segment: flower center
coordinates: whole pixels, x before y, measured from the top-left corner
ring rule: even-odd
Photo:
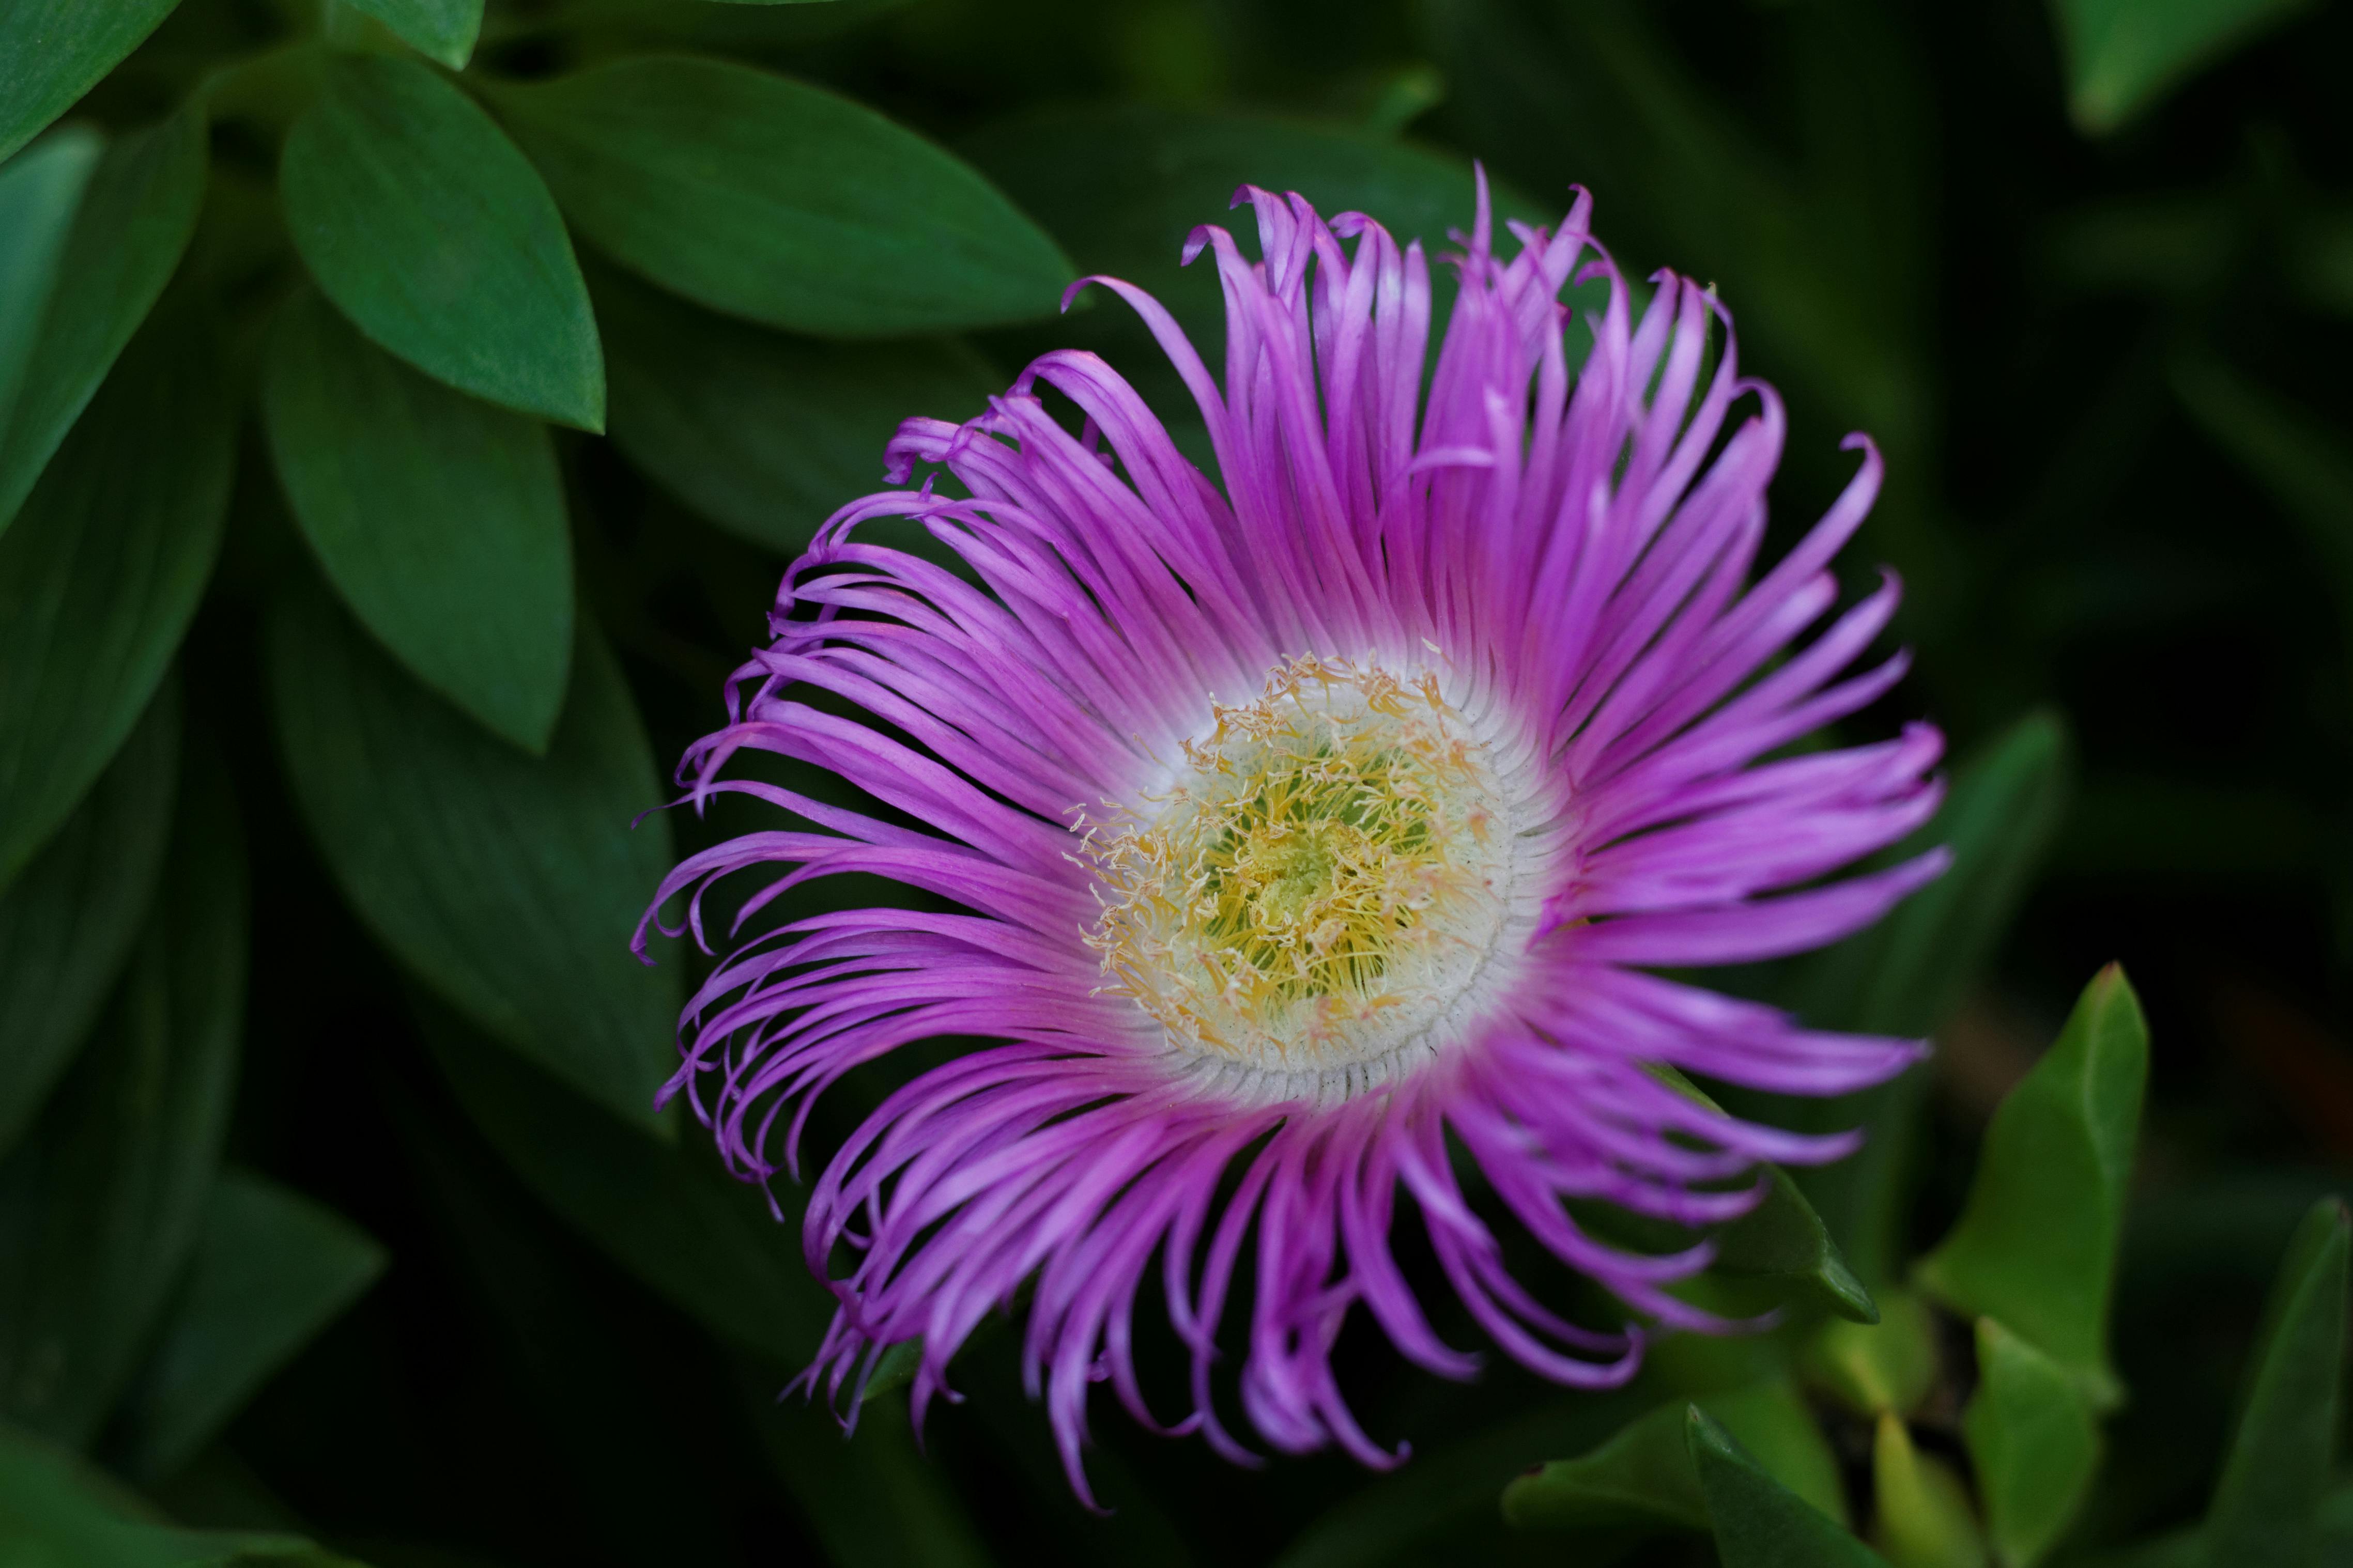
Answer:
[[[1434,674],[1408,682],[1377,667],[1303,657],[1276,668],[1259,700],[1235,707],[1214,704],[1208,735],[1184,743],[1184,766],[1167,787],[1085,826],[1086,857],[1100,877],[1103,910],[1086,940],[1102,953],[1106,992],[1133,998],[1194,1071],[1259,1096],[1327,1098],[1385,1080],[1436,1052],[1511,921],[1517,826],[1509,794],[1477,729],[1444,700]]]

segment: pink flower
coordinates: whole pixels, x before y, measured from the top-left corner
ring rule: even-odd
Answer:
[[[735,923],[810,879],[858,871],[934,898],[801,918],[737,943],[686,1009],[677,1078],[737,1171],[765,1181],[790,1159],[813,1099],[851,1068],[937,1036],[989,1040],[906,1082],[832,1155],[806,1207],[804,1249],[840,1306],[807,1379],[839,1392],[887,1346],[919,1339],[918,1415],[975,1326],[1034,1280],[1023,1354],[1080,1495],[1088,1388],[1106,1377],[1136,1420],[1157,1426],[1131,1366],[1131,1317],[1154,1281],[1192,1359],[1192,1409],[1172,1426],[1248,1459],[1212,1406],[1209,1370],[1240,1257],[1255,1249],[1240,1404],[1266,1443],[1295,1453],[1336,1441],[1369,1465],[1395,1462],[1353,1420],[1329,1360],[1345,1314],[1360,1306],[1419,1366],[1460,1378],[1478,1358],[1439,1339],[1390,1249],[1401,1191],[1468,1313],[1509,1356],[1563,1384],[1609,1386],[1632,1375],[1648,1323],[1725,1329],[1663,1289],[1707,1263],[1707,1247],[1648,1257],[1596,1240],[1563,1205],[1585,1198],[1694,1226],[1731,1218],[1757,1200],[1753,1163],[1833,1160],[1853,1143],[1740,1122],[1678,1095],[1646,1063],[1786,1093],[1835,1094],[1883,1079],[1919,1055],[1915,1042],[1815,1033],[1781,1013],[1644,973],[1799,952],[1861,929],[1942,868],[1939,855],[1840,882],[1820,879],[1929,819],[1941,737],[1923,723],[1879,744],[1762,760],[1888,691],[1904,659],[1840,679],[1893,614],[1893,580],[1793,650],[1837,597],[1829,566],[1878,489],[1876,452],[1798,547],[1751,582],[1785,422],[1772,388],[1740,375],[1727,316],[1707,290],[1664,274],[1638,323],[1579,199],[1556,233],[1516,228],[1518,255],[1494,256],[1484,184],[1452,314],[1422,397],[1431,290],[1424,254],[1354,213],[1326,223],[1303,200],[1250,189],[1264,260],[1249,262],[1222,228],[1197,230],[1186,257],[1212,252],[1229,306],[1223,389],[1164,310],[1133,284],[1101,279],[1148,322],[1206,417],[1222,485],[1186,460],[1134,391],[1090,353],[1048,353],[969,425],[910,419],[889,449],[893,480],[934,464],[970,495],[895,489],[844,507],[786,576],[765,647],[730,686],[730,724],[691,749],[681,773],[697,804],[731,790],[773,805],[778,825],[693,856],[665,881],[700,940],[708,886],[741,870],[767,876]],[[1502,1212],[1634,1314],[1606,1331],[1567,1321],[1509,1271],[1484,1211]],[[826,769],[878,803],[860,813],[726,772],[746,747]],[[1562,294],[1586,255],[1612,289],[1582,365],[1569,363]],[[865,520],[916,518],[986,585],[858,536]],[[1049,413],[1046,388],[1084,415],[1075,437]],[[1474,1205],[1456,1149],[1489,1189]]]

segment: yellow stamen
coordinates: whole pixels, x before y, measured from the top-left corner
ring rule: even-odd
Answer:
[[[1259,1063],[1354,1055],[1370,1021],[1403,1006],[1419,1015],[1446,1001],[1492,939],[1503,915],[1497,879],[1508,875],[1496,836],[1497,789],[1479,742],[1443,699],[1434,675],[1407,684],[1381,668],[1304,657],[1276,668],[1259,700],[1233,707],[1214,704],[1208,737],[1184,745],[1186,769],[1168,791],[1084,826],[1085,857],[1101,877],[1104,909],[1087,942],[1102,953],[1106,991],[1131,997],[1176,1040]]]

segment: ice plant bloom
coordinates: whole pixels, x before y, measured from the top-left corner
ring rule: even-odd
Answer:
[[[1132,388],[1092,353],[1050,353],[969,424],[909,419],[887,453],[894,483],[930,465],[967,493],[899,488],[845,506],[787,573],[762,648],[729,686],[729,725],[691,749],[681,773],[691,801],[736,791],[776,809],[777,823],[692,856],[660,889],[699,940],[712,883],[750,870],[730,951],[686,1008],[676,1079],[740,1174],[765,1180],[792,1160],[814,1098],[853,1068],[922,1040],[967,1042],[883,1099],[815,1179],[803,1247],[839,1308],[807,1381],[839,1394],[889,1345],[920,1340],[917,1416],[976,1325],[1029,1289],[1024,1361],[1079,1491],[1089,1386],[1105,1379],[1138,1421],[1157,1425],[1131,1358],[1138,1292],[1156,1289],[1192,1366],[1189,1412],[1169,1426],[1249,1458],[1213,1406],[1210,1371],[1229,1294],[1248,1300],[1239,1404],[1266,1444],[1294,1453],[1335,1441],[1371,1465],[1396,1459],[1353,1420],[1330,1361],[1345,1317],[1357,1306],[1419,1366],[1464,1377],[1477,1358],[1439,1336],[1391,1247],[1402,1193],[1450,1289],[1501,1351],[1563,1384],[1610,1385],[1635,1371],[1646,1327],[1724,1328],[1665,1289],[1706,1264],[1708,1247],[1643,1256],[1598,1240],[1567,1205],[1586,1199],[1702,1227],[1756,1202],[1755,1163],[1832,1160],[1852,1144],[1735,1121],[1677,1092],[1646,1063],[1784,1093],[1836,1094],[1884,1079],[1919,1054],[1916,1043],[1813,1032],[1782,1013],[1646,972],[1788,955],[1861,929],[1942,867],[1938,855],[1841,881],[1827,876],[1918,827],[1936,808],[1939,734],[1922,724],[1878,744],[1773,756],[1890,690],[1902,658],[1849,675],[1895,605],[1892,579],[1806,640],[1839,596],[1828,566],[1876,494],[1876,452],[1796,547],[1754,577],[1785,421],[1772,388],[1740,374],[1725,314],[1709,290],[1662,274],[1639,320],[1578,200],[1556,231],[1514,227],[1516,255],[1494,254],[1484,189],[1425,397],[1430,267],[1370,220],[1250,188],[1262,260],[1208,226],[1187,247],[1217,266],[1228,310],[1222,386],[1162,307],[1129,282],[1095,279],[1143,316],[1198,404],[1219,472],[1197,469]],[[1505,1267],[1495,1223],[1514,1223],[1626,1307],[1624,1322],[1574,1322]],[[889,878],[920,898],[744,927],[763,907],[818,877]],[[861,811],[730,769],[749,750],[826,770],[876,803]],[[860,538],[881,516],[917,519],[970,574]],[[1560,296],[1586,277],[1608,281],[1608,306],[1577,321]]]

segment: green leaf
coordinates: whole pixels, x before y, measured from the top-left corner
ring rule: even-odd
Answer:
[[[799,1367],[814,1355],[835,1304],[800,1260],[797,1225],[778,1223],[757,1191],[725,1175],[708,1152],[657,1142],[637,1123],[624,1123],[481,1036],[430,998],[415,1002],[425,1039],[462,1108],[536,1196],[588,1240],[712,1332],[780,1364]],[[787,1221],[797,1217],[797,1194],[779,1193]]]
[[[1978,1384],[1963,1415],[1963,1432],[1987,1518],[1988,1530],[2000,1568],[2028,1568],[2046,1554],[2074,1517],[2099,1466],[2100,1436],[2096,1419],[2079,1384],[2063,1368],[1991,1318],[1982,1318],[1976,1330]]]
[[[7,529],[51,458],[165,287],[193,234],[204,194],[208,153],[206,119],[192,107],[143,132],[114,140],[100,158],[79,201],[14,408],[0,436],[0,531]]]
[[[1940,1030],[1982,969],[2021,904],[2063,814],[2068,788],[2070,750],[2063,723],[2052,713],[2035,711],[1962,761],[1955,771],[1947,802],[1936,819],[1888,856],[1905,858],[1943,843],[1953,855],[1951,868],[1874,926],[1796,965],[1780,998],[1818,1027],[1922,1037]],[[1861,1277],[1874,1285],[1894,1275],[1894,1239],[1902,1214],[1912,1114],[1925,1079],[1918,1068],[1887,1085],[1832,1100],[1734,1100],[1734,1109],[1774,1123],[1819,1133],[1862,1125],[1867,1134],[1862,1149],[1844,1161],[1794,1174]]]
[[[2120,1229],[2147,1071],[2147,1032],[2139,1004],[2120,968],[2111,964],[2091,982],[2053,1047],[2005,1100],[1989,1127],[1969,1196],[1953,1230],[1915,1270],[1921,1288],[1966,1316],[1991,1316],[2081,1380],[2097,1409],[2112,1407],[2123,1393],[2107,1359],[2107,1321]]]
[[[1053,242],[990,184],[956,158],[861,106],[798,82],[733,64],[678,57],[623,60],[545,84],[502,89],[494,100],[585,237],[656,282],[713,309],[794,331],[845,339],[922,333],[1031,319],[1051,313],[1071,271]]]
[[[1674,1528],[1706,1531],[1710,1518],[1686,1431],[1689,1405],[1671,1403],[1628,1425],[1607,1442],[1581,1458],[1549,1463],[1514,1481],[1503,1494],[1504,1516],[1515,1527],[1592,1531]],[[1846,1511],[1836,1459],[1801,1397],[1787,1380],[1776,1380],[1705,1397],[1698,1404],[1752,1455],[1765,1473],[1818,1510],[1842,1522]]]
[[[287,1563],[298,1568],[359,1568],[299,1537],[248,1532],[185,1530],[154,1521],[145,1505],[106,1476],[68,1452],[0,1422],[0,1560],[16,1568],[234,1568],[256,1563]]]
[[[2052,0],[2066,61],[2070,110],[2077,125],[2088,134],[2104,134],[2117,129],[2168,95],[2178,85],[2308,6],[2308,0]]]
[[[1859,1325],[1878,1322],[1881,1310],[1845,1260],[1818,1213],[1788,1173],[1776,1165],[1763,1172],[1770,1185],[1767,1197],[1753,1210],[1715,1234],[1716,1254],[1709,1268],[1712,1275],[1764,1279],[1822,1310]]]
[[[1813,1308],[1858,1323],[1877,1323],[1880,1313],[1870,1293],[1852,1271],[1821,1219],[1797,1184],[1780,1167],[1767,1164],[1759,1173],[1768,1184],[1765,1197],[1746,1215],[1712,1233],[1715,1254],[1707,1274],[1716,1280],[1752,1280],[1767,1286],[1777,1300],[1757,1308],[1736,1304],[1727,1310],[1738,1312],[1767,1310],[1794,1297]],[[1716,1110],[1722,1108],[1678,1070],[1662,1064],[1648,1064],[1648,1071],[1688,1097]],[[1675,1244],[1662,1237],[1662,1250]]]
[[[9,157],[76,101],[153,31],[177,0],[14,0],[0,15],[0,160]]]
[[[1881,1295],[1882,1317],[1875,1326],[1846,1321],[1827,1322],[1808,1341],[1800,1353],[1800,1365],[1809,1384],[1826,1393],[1859,1415],[1873,1416],[1887,1413],[1908,1415],[1921,1405],[1936,1384],[1937,1365],[1935,1325],[1927,1308],[1908,1291],[1885,1289]]]
[[[74,1447],[90,1441],[136,1366],[198,1231],[234,1093],[247,955],[244,847],[224,767],[209,752],[198,751],[178,810],[163,887],[111,1013],[26,1138],[0,1165],[0,1415]]]
[[[414,59],[353,55],[332,63],[321,100],[296,122],[284,149],[279,178],[288,227],[297,249],[330,300],[375,342],[442,382],[492,402],[594,431],[604,427],[605,396],[601,352],[587,293],[556,207],[529,163],[467,95]]]
[[[560,473],[545,426],[450,390],[376,348],[307,289],[287,302],[270,339],[261,401],[270,446],[292,512],[327,575],[360,620],[420,679],[494,731],[535,754],[543,753],[564,700],[573,637],[572,567]]]
[[[181,724],[178,686],[168,681],[94,789],[19,879],[0,895],[0,1155],[15,1145],[56,1080],[79,1049],[146,916],[164,859],[177,778]]]
[[[958,422],[980,413],[1005,381],[971,349],[954,339],[844,345],[776,332],[709,313],[609,269],[594,269],[593,289],[610,354],[610,434],[629,459],[713,521],[751,541],[788,555],[804,549],[817,526],[838,507],[882,486],[884,447],[902,419],[920,414]]]
[[[2314,1205],[2291,1241],[2266,1306],[2239,1420],[2202,1532],[2213,1568],[2258,1563],[2292,1567],[2314,1561],[2320,1509],[2330,1481],[2345,1371],[2348,1240],[2353,1226],[2343,1200],[2331,1196]]]
[[[1685,1435],[1711,1519],[1723,1568],[1887,1568],[1883,1560],[1831,1518],[1779,1482],[1739,1446],[1724,1426],[1695,1406],[1687,1407]]]
[[[296,590],[277,606],[269,637],[275,706],[294,792],[328,865],[359,916],[407,966],[468,1016],[582,1092],[634,1121],[650,1121],[652,1095],[670,1071],[674,1011],[669,979],[631,961],[628,945],[643,907],[671,862],[666,820],[655,816],[631,832],[631,817],[660,801],[645,736],[617,667],[593,628],[579,628],[566,706],[543,760],[523,756],[413,682],[321,593]]]
[[[483,0],[348,0],[353,8],[377,17],[407,45],[454,70],[463,69],[471,56],[482,24]]]
[[[1893,1414],[1883,1414],[1877,1422],[1873,1459],[1876,1543],[1894,1568],[1984,1568],[1985,1546],[1961,1479],[1939,1459],[1917,1452],[1902,1420]]]
[[[0,541],[0,887],[5,887],[58,827],[105,767],[153,697],[195,610],[218,549],[233,467],[236,406],[220,390],[216,347],[191,310],[159,317],[131,348],[35,490],[18,521]]]
[[[5,430],[35,343],[73,218],[103,146],[103,138],[85,126],[67,126],[0,166],[0,233],[11,237],[0,253],[0,430]]]
[[[1364,1482],[1299,1532],[1273,1559],[1274,1568],[1371,1568],[1459,1559],[1480,1545],[1495,1542],[1493,1555],[1501,1560],[1519,1533],[1504,1521],[1498,1496],[1515,1478],[1528,1473],[1530,1455],[1584,1452],[1602,1443],[1652,1405],[1656,1394],[1624,1389],[1556,1394],[1529,1410],[1416,1450],[1411,1463]]]
[[[121,1418],[129,1432],[123,1459],[127,1471],[151,1480],[169,1477],[194,1457],[272,1374],[355,1300],[384,1270],[387,1255],[367,1234],[328,1208],[265,1177],[231,1168],[215,1183],[184,1287],[164,1322],[157,1343]]]

